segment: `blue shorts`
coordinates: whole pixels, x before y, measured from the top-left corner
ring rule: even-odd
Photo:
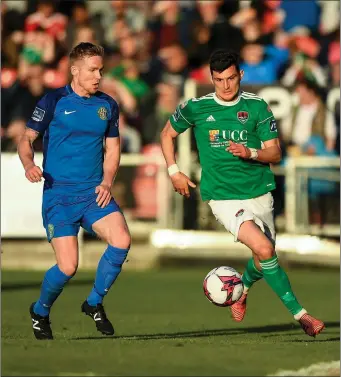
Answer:
[[[94,235],[96,233],[91,229],[94,223],[107,215],[117,211],[121,212],[120,208],[113,198],[111,200],[109,204],[104,208],[99,207],[96,202],[97,194],[93,193],[85,195],[75,196],[77,195],[63,195],[49,190],[44,192],[43,197],[42,211],[43,223],[49,243],[54,237],[73,236],[77,236],[81,225],[85,230]]]

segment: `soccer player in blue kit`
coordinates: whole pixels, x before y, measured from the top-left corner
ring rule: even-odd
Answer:
[[[110,190],[120,163],[119,112],[118,105],[114,99],[98,90],[100,80],[102,75],[104,51],[102,47],[87,43],[80,43],[70,52],[70,60],[72,80],[70,85],[51,91],[39,101],[26,128],[18,147],[18,153],[24,168],[26,178],[31,182],[39,182],[44,177],[42,216],[48,239],[54,250],[57,263],[46,272],[43,280],[39,299],[30,306],[30,312],[34,334],[37,339],[53,339],[49,316],[52,305],[61,293],[67,282],[75,275],[78,264],[78,247],[77,236],[80,226],[104,240],[108,245],[99,262],[93,287],[91,291],[81,307],[82,312],[94,319],[98,331],[106,335],[114,335],[114,329],[107,317],[102,304],[103,299],[119,274],[130,248],[131,238],[124,216],[111,194]],[[34,153],[32,145],[39,134],[43,134],[44,149],[43,172],[34,162]]]

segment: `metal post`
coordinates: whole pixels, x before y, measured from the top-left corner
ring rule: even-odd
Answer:
[[[286,228],[286,232],[291,233],[297,233],[296,220],[296,166],[294,158],[288,158],[287,163],[285,170],[285,212]]]

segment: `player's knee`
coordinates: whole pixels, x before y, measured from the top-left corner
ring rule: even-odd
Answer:
[[[107,240],[108,244],[109,244],[115,247],[123,249],[129,249],[131,242],[131,237],[128,231],[124,228],[116,229],[117,230],[110,232],[110,233]]]
[[[257,256],[260,261],[269,259],[274,256],[275,252],[273,245],[269,242],[268,242],[258,246],[256,251],[255,252]]]
[[[78,264],[74,262],[62,262],[64,263],[59,263],[58,266],[61,271],[68,276],[72,276],[76,274],[78,268]]]

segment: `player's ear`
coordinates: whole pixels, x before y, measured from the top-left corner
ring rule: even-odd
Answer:
[[[242,79],[244,75],[244,70],[241,69],[240,72],[240,79]]]
[[[77,74],[78,72],[78,67],[76,65],[72,65],[71,68],[71,73],[73,76]]]

